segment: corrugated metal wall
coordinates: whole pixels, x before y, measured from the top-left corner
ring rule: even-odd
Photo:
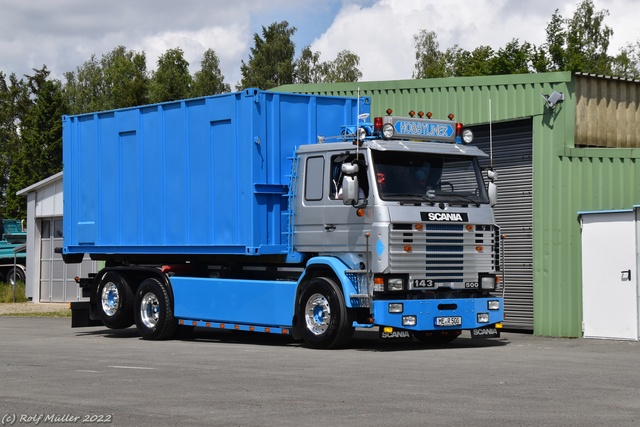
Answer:
[[[578,337],[582,335],[582,292],[580,230],[577,211],[629,208],[640,203],[640,148],[581,148],[584,144],[576,139],[579,115],[587,115],[587,105],[599,105],[599,113],[588,115],[589,125],[597,129],[595,140],[602,138],[601,129],[608,135],[626,133],[638,133],[638,82],[626,82],[624,91],[616,79],[577,75],[567,72],[554,73],[378,82],[364,82],[318,85],[293,85],[282,87],[277,90],[353,96],[370,96],[372,100],[371,115],[383,115],[386,108],[393,108],[396,114],[406,114],[410,109],[432,111],[437,118],[442,118],[452,111],[465,125],[487,124],[491,119],[495,122],[531,117],[533,140],[533,293],[534,333],[538,335]],[[627,122],[619,122],[617,107],[614,120],[605,106],[620,103],[624,97],[629,107],[624,109]],[[554,109],[547,108],[541,94],[550,95],[555,90],[566,96]],[[585,104],[582,99],[594,99]],[[604,145],[595,141],[594,146]],[[526,224],[524,214],[521,223]],[[608,141],[604,146],[611,147]]]
[[[576,75],[576,111],[575,134],[575,147],[640,148],[640,111],[639,107],[640,97],[640,86],[637,81],[632,81],[620,79],[602,78],[584,75]]]

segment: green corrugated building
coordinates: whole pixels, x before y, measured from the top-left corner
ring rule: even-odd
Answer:
[[[432,112],[435,118],[445,118],[450,113],[476,133],[475,144],[493,155],[493,166],[499,173],[499,202],[495,212],[505,239],[505,328],[532,330],[537,336],[582,337],[582,283],[581,232],[578,212],[624,209],[640,204],[640,111],[640,82],[599,76],[557,72],[536,74],[329,84],[289,85],[277,88],[282,91],[348,96],[368,96],[372,98],[372,116],[381,116],[390,107],[396,115],[406,115],[410,110]]]

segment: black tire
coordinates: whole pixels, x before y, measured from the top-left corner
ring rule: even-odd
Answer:
[[[326,349],[343,347],[347,345],[354,333],[353,323],[348,313],[342,291],[332,279],[322,277],[312,279],[305,287],[298,304],[298,323],[302,338],[309,347]]]
[[[441,344],[445,344],[449,343],[453,341],[460,335],[460,331],[435,332],[429,333],[423,331],[418,332],[413,332],[412,334],[415,339],[421,343],[426,344],[434,345]]]
[[[25,273],[20,267],[16,267],[14,272],[14,267],[12,267],[7,271],[6,278],[6,283],[7,283],[13,286],[17,284],[19,282],[25,282],[26,276],[25,278]]]
[[[133,323],[133,294],[131,288],[123,277],[119,274],[115,272],[107,272],[101,279],[97,288],[96,301],[96,306],[99,318],[106,327],[113,329],[122,329],[130,327]]]
[[[135,322],[138,330],[144,339],[153,340],[159,340],[170,339],[175,335],[178,328],[178,324],[173,314],[173,304],[169,293],[166,286],[158,280],[154,278],[148,278],[143,281],[138,288],[135,297]]]

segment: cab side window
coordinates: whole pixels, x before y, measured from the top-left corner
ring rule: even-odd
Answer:
[[[311,157],[307,159],[305,171],[305,200],[310,201],[317,201],[322,200],[323,196],[324,170],[324,157]]]

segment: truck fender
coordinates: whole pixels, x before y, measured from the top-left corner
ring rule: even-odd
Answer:
[[[298,280],[296,301],[294,302],[297,304],[302,286],[309,278],[317,276],[315,272],[324,271],[325,275],[327,270],[330,270],[338,281],[343,291],[345,303],[347,308],[353,308],[349,295],[357,292],[355,285],[347,275],[345,272],[351,268],[338,258],[326,256],[318,256],[310,259],[307,263],[305,270]]]

